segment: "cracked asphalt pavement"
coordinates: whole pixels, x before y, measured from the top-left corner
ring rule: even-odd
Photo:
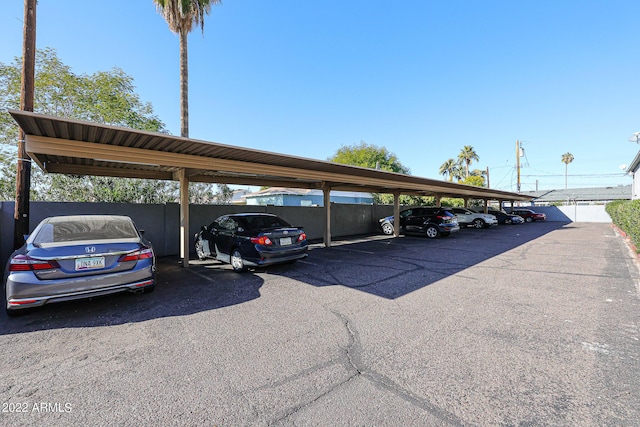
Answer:
[[[497,227],[483,230],[465,229],[447,238],[369,236],[337,242],[330,248],[313,245],[308,258],[297,263],[238,274],[217,261],[196,261],[186,270],[174,259],[160,259],[157,290],[151,294],[123,294],[49,306],[17,318],[0,317],[0,425],[23,426],[139,426],[143,425],[190,426],[640,426],[640,338],[639,273],[637,259],[610,224],[549,222]]]

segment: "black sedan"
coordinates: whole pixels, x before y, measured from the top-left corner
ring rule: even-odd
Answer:
[[[493,208],[488,208],[488,214],[494,215],[498,221],[499,224],[521,224],[526,221],[521,216],[504,212],[504,211]],[[484,211],[483,207],[473,208],[474,211],[483,213]]]
[[[291,263],[307,256],[308,243],[306,234],[301,227],[294,227],[281,218],[273,214],[257,213],[238,213],[225,215],[218,218],[208,226],[203,226],[195,236],[195,250],[199,259],[213,258],[230,264],[234,270],[240,272],[249,267],[267,266],[272,264]]]

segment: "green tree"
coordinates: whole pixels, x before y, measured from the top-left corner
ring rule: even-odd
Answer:
[[[67,66],[62,63],[53,49],[44,49],[37,52],[34,108],[35,112],[149,131],[166,133],[165,126],[153,112],[151,104],[142,102],[135,92],[132,78],[117,67],[108,72],[100,71],[90,75],[77,75]],[[56,174],[45,174],[38,168],[32,168],[31,200],[56,201],[119,202],[152,203],[174,202],[178,200],[178,185],[174,182],[123,178],[79,176]],[[0,64],[0,200],[13,200],[15,193],[15,182],[18,127],[6,110],[19,108],[21,62],[17,57],[12,64]],[[211,197],[229,188],[222,185],[217,192],[212,184],[193,184],[197,188],[201,188],[200,193],[208,192]]]
[[[363,141],[352,146],[343,146],[331,157],[327,160],[337,163],[345,164],[386,171],[406,174],[410,173],[409,168],[402,165],[395,154],[390,152],[386,148],[373,145]]]
[[[164,17],[171,31],[179,35],[180,55],[180,92],[181,114],[181,137],[189,137],[188,84],[188,35],[192,30],[194,24],[200,26],[203,34],[204,32],[204,17],[210,13],[211,5],[221,3],[221,0],[154,0],[158,12]]]
[[[485,180],[484,176],[480,175],[470,175],[463,180],[459,183],[470,185],[481,187],[485,187]]]
[[[472,146],[466,145],[461,150],[458,156],[459,160],[464,163],[466,174],[465,172],[465,177],[469,177],[469,167],[472,161],[478,161],[479,157],[475,151]]]
[[[400,162],[396,155],[390,152],[384,147],[379,147],[362,141],[352,146],[343,146],[331,157],[327,159],[333,162],[397,173],[410,174],[410,170]],[[433,204],[432,198],[416,196],[402,195],[399,202],[404,205],[424,205]],[[393,194],[387,194],[373,193],[374,202],[378,204],[393,204]]]
[[[568,169],[568,165],[574,160],[574,156],[569,152],[568,152],[562,155],[562,162],[565,163],[565,189],[567,189],[567,183]]]

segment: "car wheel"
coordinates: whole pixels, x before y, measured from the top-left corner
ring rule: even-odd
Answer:
[[[382,232],[386,235],[393,235],[394,231],[394,227],[393,224],[389,223],[384,223],[381,228],[382,228]]]
[[[10,317],[14,317],[24,314],[29,310],[27,309],[26,311],[25,309],[19,310],[15,310],[6,308],[5,310],[8,316]],[[25,313],[23,313],[21,312],[24,311]]]
[[[480,229],[485,227],[485,221],[479,218],[478,218],[473,221],[473,227],[477,229]]]
[[[532,221],[534,220],[530,217],[528,217],[524,220],[528,223],[534,222]]]
[[[195,251],[197,256],[199,260],[205,260],[206,258],[204,251],[202,238],[198,237],[195,243]]]
[[[505,219],[504,223],[507,224],[512,224],[512,220],[510,218],[506,218],[508,219]]]
[[[237,248],[235,248],[232,252],[230,259],[230,262],[232,267],[234,271],[238,272],[242,272],[246,270],[242,256]]]
[[[438,237],[440,233],[437,227],[433,225],[428,225],[425,231],[426,236],[429,238],[436,238]]]
[[[155,284],[153,285],[144,287],[143,289],[144,293],[150,293],[154,292],[156,286]]]

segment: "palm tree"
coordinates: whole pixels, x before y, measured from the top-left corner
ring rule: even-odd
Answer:
[[[569,152],[568,152],[562,155],[562,162],[565,163],[565,189],[567,189],[567,180],[568,164],[569,164],[574,160],[574,156]]]
[[[187,37],[194,24],[199,25],[204,33],[204,18],[210,11],[211,5],[221,3],[221,0],[154,0],[157,10],[165,19],[171,31],[179,35],[180,45],[180,86],[181,116],[181,137],[189,137],[188,121],[189,117],[188,108],[188,60]]]
[[[472,161],[478,161],[479,157],[474,150],[472,146],[466,145],[462,149],[458,157],[460,161],[464,162],[465,166],[466,176],[467,178],[469,175],[469,167]]]
[[[465,178],[464,173],[464,169],[462,164],[459,160],[455,165],[452,171],[452,177],[458,181],[459,182],[463,180]]]
[[[450,182],[453,180],[454,174],[458,165],[458,164],[455,160],[450,158],[441,165],[439,171],[440,174],[446,177],[448,175],[448,179]]]

